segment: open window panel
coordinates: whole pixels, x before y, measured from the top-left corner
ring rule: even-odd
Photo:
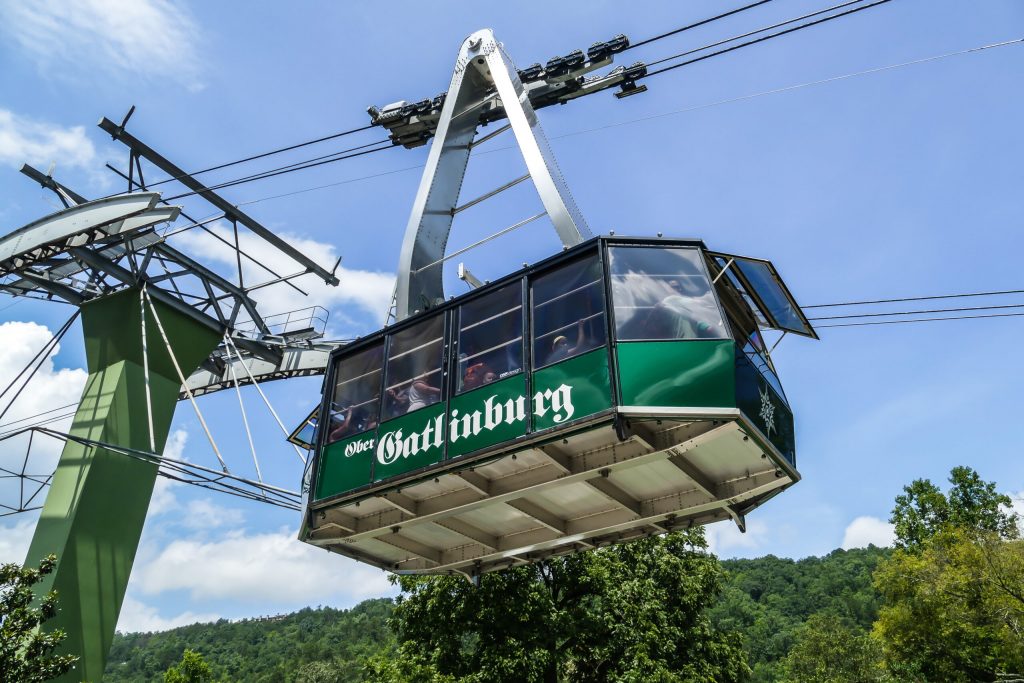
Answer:
[[[724,276],[751,308],[763,328],[775,329],[817,339],[818,335],[794,299],[771,262],[766,260],[712,252],[709,259],[713,279],[717,281]]]
[[[312,410],[310,414],[304,419],[301,424],[288,435],[287,441],[306,450],[313,450],[315,443],[317,426],[318,422],[320,407],[318,406]]]

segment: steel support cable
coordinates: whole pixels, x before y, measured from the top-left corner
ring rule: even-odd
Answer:
[[[1024,42],[1024,38],[1020,38],[923,58],[839,75],[823,79],[805,82],[680,109],[580,130],[549,137],[550,141],[603,131],[623,126],[635,124],[723,105],[804,88],[929,62]],[[395,174],[423,169],[423,165],[414,165],[356,177],[278,194],[270,195],[240,202],[236,206],[243,206],[297,195]],[[512,149],[512,146],[503,146],[477,153],[480,155]]]
[[[73,441],[82,445],[101,448],[120,454],[154,463],[164,468],[198,478],[203,481],[216,485],[212,490],[227,493],[238,492],[247,498],[261,502],[285,501],[294,505],[299,497],[299,493],[268,484],[256,482],[227,472],[221,472],[193,463],[166,457],[155,453],[109,443],[44,428],[33,428],[32,430],[62,441]],[[268,495],[267,499],[227,482],[226,480],[237,482],[257,488]],[[160,474],[166,476],[162,468]]]
[[[844,323],[820,325],[815,325],[815,329],[853,327],[904,324],[939,321],[962,320],[998,318],[1024,317],[1024,313],[1005,313],[1003,314],[993,314],[958,316],[916,319],[908,320],[884,321],[874,321],[854,323]]]
[[[232,363],[228,362],[227,364],[236,392],[245,431],[248,441],[258,479],[262,484],[262,476],[245,408],[238,380]],[[227,345],[228,334],[225,333],[225,345]]]
[[[657,41],[713,22],[771,2],[771,0],[761,0],[749,4],[690,24],[631,44],[622,51],[625,51],[646,45]]]
[[[262,176],[273,172],[294,169],[298,170],[297,167],[325,160],[333,160],[337,157],[361,150],[385,144],[391,145],[392,143],[386,139],[341,150],[327,154],[287,164],[222,182],[204,189],[211,190],[232,184],[253,179],[257,179]]]
[[[224,163],[189,173],[190,177],[248,162],[285,152],[316,144],[374,128],[373,124],[326,136],[312,140],[280,148],[234,161]],[[146,187],[152,187],[176,180],[180,180],[183,176],[174,176],[151,183]]]
[[[958,293],[943,295],[934,295],[858,301],[822,304],[801,306],[802,309],[834,307],[854,306],[887,303],[893,303],[919,301],[948,299],[970,297],[980,297],[1019,294],[1024,293],[1024,288],[1015,290],[1004,290],[964,293]],[[1023,42],[1023,39],[1012,42]]]
[[[49,424],[65,419],[73,418],[76,412],[71,412],[65,414],[31,423],[0,433],[0,440],[3,440],[11,436],[24,430]]]
[[[32,378],[48,357],[51,351],[55,348],[77,318],[80,312],[77,308],[70,318],[66,321],[43,347],[29,362],[25,367],[0,394],[0,398],[14,387],[26,372],[29,373],[22,384],[15,392],[6,406],[0,412],[0,420],[8,412]]]
[[[867,0],[849,0],[836,5],[760,28],[696,48],[650,62],[645,63],[647,67],[653,66],[716,47],[790,24],[850,6],[862,3]]]
[[[12,425],[39,417],[54,412],[77,406],[77,403],[70,403],[60,407],[52,408],[48,410],[5,423],[0,424],[0,429],[9,427]]]
[[[819,317],[809,317],[807,321],[842,321],[842,319],[848,319],[860,317],[885,317],[893,315],[927,315],[933,313],[956,313],[973,310],[1005,310],[1011,308],[1024,308],[1024,303],[1014,303],[1010,304],[987,306],[968,306],[956,308],[934,308],[926,310],[906,310],[896,311],[889,313],[852,313],[848,315],[823,315]]]
[[[845,11],[808,22],[780,31],[703,55],[675,64],[651,71],[642,77],[644,79],[686,66],[717,56],[788,34],[824,23],[890,2],[893,0],[875,0],[867,4],[852,8]]]
[[[146,322],[146,309],[145,302],[146,284],[140,290],[139,297],[141,325],[141,339],[143,362],[143,372],[144,376],[146,404],[150,450],[156,452],[152,404],[149,361]]]
[[[184,193],[167,198],[165,201],[171,201],[225,188],[291,173],[365,155],[388,150],[397,147],[388,140],[383,143],[374,143],[381,146],[314,162],[298,162],[302,165],[295,164],[271,170],[206,187],[201,190]]]
[[[290,433],[284,425],[280,418],[249,368],[246,364],[230,336],[226,333],[225,338],[229,347],[242,366],[250,380],[257,390],[282,431],[286,437],[290,436]],[[297,456],[304,465],[306,464],[306,458],[302,454],[298,446],[292,444]]]
[[[230,472],[216,444],[191,390],[177,360],[155,306],[145,287],[142,292],[151,311],[161,336],[183,388],[184,388],[217,458],[224,472]]]

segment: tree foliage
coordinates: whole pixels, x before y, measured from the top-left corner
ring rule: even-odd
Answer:
[[[398,578],[404,593],[391,619],[400,644],[400,658],[412,668],[404,672],[375,661],[367,671],[376,680],[488,682],[492,681],[742,681],[749,675],[736,634],[722,632],[713,626],[706,612],[721,590],[723,573],[716,559],[704,551],[706,547],[702,530],[692,530],[549,560],[529,566],[484,574],[476,585],[460,577],[406,577]]]
[[[873,631],[884,647],[886,659],[894,674],[914,680],[973,681],[993,681],[999,672],[1024,672],[1024,541],[1005,541],[992,531],[980,536],[973,530],[951,527],[934,534],[915,551],[900,550],[878,570],[875,583],[886,601]]]
[[[899,548],[876,572],[875,584],[885,603],[874,626],[874,635],[882,645],[889,670],[897,677],[913,680],[990,681],[1002,672],[1024,673],[1024,541],[1019,540],[1018,517],[1009,509],[1010,497],[998,493],[994,483],[985,482],[970,468],[958,467],[951,470],[949,494],[944,494],[928,480],[917,480],[905,488],[893,512]]]
[[[1004,539],[1019,538],[1018,515],[1011,510],[1012,501],[1009,496],[997,492],[995,483],[983,481],[977,472],[968,467],[960,466],[952,469],[949,479],[951,486],[948,494],[943,494],[929,479],[919,479],[904,487],[904,493],[897,498],[890,522],[895,525],[896,547],[913,549],[921,546],[931,537],[942,530],[950,527],[992,533]]]
[[[783,674],[782,661],[801,638],[803,624],[813,615],[824,612],[836,615],[852,630],[863,634],[869,631],[882,602],[872,584],[873,572],[880,562],[890,554],[888,549],[870,547],[863,549],[837,550],[824,557],[811,557],[795,560],[771,556],[755,559],[724,560],[722,564],[728,574],[723,594],[710,612],[715,623],[719,628],[741,632],[747,660],[753,671],[753,681],[778,681]]]
[[[364,660],[372,654],[391,649],[395,640],[385,622],[392,609],[391,599],[372,599],[347,610],[329,608],[307,609],[279,617],[191,625],[156,633],[116,634],[108,659],[104,683],[162,682],[167,669],[180,661],[184,650],[191,649],[202,653],[215,681],[242,681],[258,683],[352,683],[362,680],[361,670]]]
[[[797,640],[782,663],[783,680],[789,683],[871,683],[885,680],[881,651],[877,643],[861,628],[848,625],[832,612],[822,612],[813,615],[799,628]]]
[[[180,662],[166,671],[164,675],[164,683],[207,683],[213,679],[209,664],[205,661],[200,653],[190,649],[186,649]]]
[[[56,567],[56,555],[50,555],[42,560],[38,570],[13,563],[0,566],[0,681],[17,681],[27,683],[50,680],[71,670],[78,658],[72,655],[57,655],[53,652],[66,635],[60,630],[44,631],[39,628],[43,623],[56,615],[58,600],[56,591],[52,591],[36,603],[32,588]]]

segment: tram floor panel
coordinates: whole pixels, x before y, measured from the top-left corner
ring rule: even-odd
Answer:
[[[426,479],[387,486],[356,499],[314,506],[313,523],[302,540],[396,573],[434,574],[443,573],[475,574],[714,521],[732,518],[743,530],[745,514],[799,479],[799,473],[739,411],[725,419],[698,419],[682,416],[649,418],[632,414],[626,423],[627,439],[621,440],[609,422],[551,443],[528,444],[484,462],[469,462],[464,469],[435,474]]]

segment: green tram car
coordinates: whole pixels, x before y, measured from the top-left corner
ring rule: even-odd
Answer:
[[[764,328],[816,338],[815,332],[769,261],[710,252],[700,240],[598,237],[334,351],[329,365],[309,476],[309,489],[301,540],[397,573],[460,573],[470,576],[559,554],[619,542],[684,526],[732,518],[743,530],[745,514],[797,481],[793,415],[760,332]]]

